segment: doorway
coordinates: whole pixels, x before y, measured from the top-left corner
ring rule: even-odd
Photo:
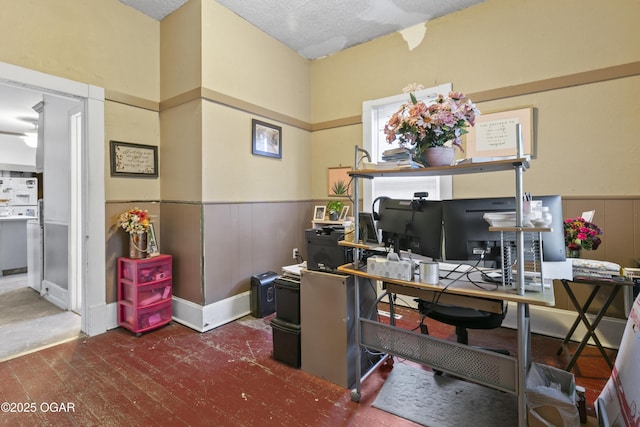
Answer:
[[[81,335],[81,318],[79,314],[69,310],[63,310],[46,300],[36,291],[29,286],[26,272],[0,276],[0,343],[0,362],[24,355],[54,345],[76,339]]]
[[[68,219],[66,224],[52,212],[51,234],[61,241],[66,239],[64,260],[59,260],[51,265],[53,277],[59,282],[67,282],[67,286],[59,286],[57,297],[63,300],[66,307],[78,309],[81,319],[81,331],[91,336],[105,332],[107,328],[105,276],[104,147],[104,89],[4,63],[0,63],[0,83],[40,92],[44,95],[75,100],[78,108],[66,110],[63,125],[71,130],[73,122],[74,138],[68,137],[67,159],[68,165],[66,183],[69,196],[64,203],[68,212]],[[50,260],[55,261],[56,247],[47,238],[45,230],[44,254],[51,253]],[[59,209],[55,201],[47,203],[50,209]],[[61,232],[61,225],[68,229]],[[60,289],[68,291],[60,293]]]

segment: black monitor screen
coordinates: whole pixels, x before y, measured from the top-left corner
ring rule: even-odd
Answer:
[[[489,225],[483,217],[484,213],[515,212],[515,197],[464,199],[448,200],[443,202],[444,240],[444,255],[447,260],[479,260],[484,251],[484,260],[495,262],[498,267],[501,256],[500,249],[500,233],[489,231]],[[533,197],[533,200],[541,200],[543,206],[549,207],[552,217],[551,232],[542,232],[542,252],[544,261],[565,261],[564,229],[561,197],[556,195]]]
[[[368,212],[360,212],[359,214],[360,240],[366,243],[371,244],[377,245],[379,242],[379,240],[374,220],[372,213]]]
[[[442,202],[420,199],[410,200],[384,199],[380,201],[378,227],[382,232],[382,239],[385,246],[393,246],[394,251],[410,250],[414,253],[435,259],[441,259],[442,223]]]

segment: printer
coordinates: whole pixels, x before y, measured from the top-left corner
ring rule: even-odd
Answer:
[[[316,229],[307,229],[305,232],[307,255],[307,269],[317,271],[332,272],[336,272],[338,266],[352,262],[352,249],[338,245],[338,241],[344,240],[344,227],[334,226],[329,226]]]

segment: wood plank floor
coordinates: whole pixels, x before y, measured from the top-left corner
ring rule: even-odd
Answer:
[[[0,363],[0,401],[14,404],[12,408],[22,413],[0,411],[0,425],[50,426],[147,426],[151,425],[196,426],[415,426],[412,422],[394,416],[371,406],[392,366],[382,365],[363,382],[361,402],[351,402],[349,390],[274,360],[270,316],[258,320],[249,316],[205,333],[198,333],[175,322],[138,338],[121,327],[95,337],[79,339]],[[595,348],[588,347],[575,368],[576,383],[586,387],[590,415],[594,415],[593,403],[610,374],[606,364]],[[470,344],[506,348],[516,355],[515,330],[501,328],[491,331],[470,331]],[[535,361],[559,367],[566,365],[566,356],[555,356],[561,340],[533,335],[532,340],[533,357]],[[418,325],[420,317],[408,309],[400,308],[400,326],[412,329]],[[454,340],[454,331],[451,327],[428,321],[431,335]],[[395,357],[394,363],[412,363]]]

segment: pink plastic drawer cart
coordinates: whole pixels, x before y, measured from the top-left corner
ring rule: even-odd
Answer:
[[[172,257],[168,255],[160,255],[155,257],[143,259],[133,259],[122,257],[118,258],[118,310],[117,317],[119,325],[135,333],[138,337],[143,333],[170,323],[172,319]]]

